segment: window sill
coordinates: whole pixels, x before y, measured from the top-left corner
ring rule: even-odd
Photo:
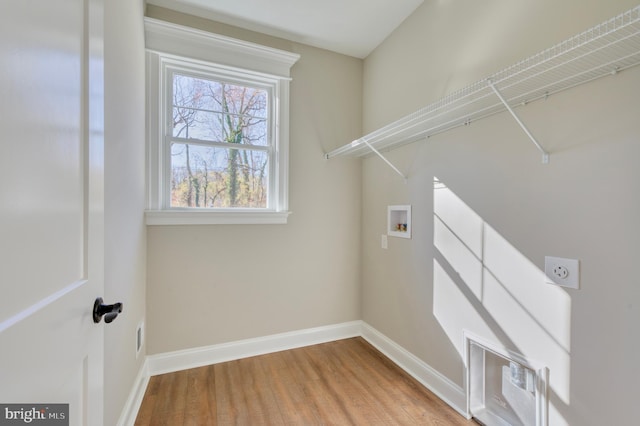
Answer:
[[[145,210],[145,219],[146,225],[237,225],[260,224],[286,224],[288,217],[291,212],[259,211],[211,211],[189,210]]]

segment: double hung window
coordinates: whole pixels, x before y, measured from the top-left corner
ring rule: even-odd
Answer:
[[[148,185],[149,193],[146,220],[150,225],[181,224],[286,223],[288,212],[288,123],[289,69],[297,59],[297,55],[148,19],[146,23],[147,39]],[[172,49],[181,51],[178,56]]]
[[[274,179],[269,174],[275,167],[274,138],[271,121],[272,87],[259,85],[249,81],[233,81],[213,73],[191,73],[177,69],[167,68],[167,97],[172,101],[167,103],[166,111],[168,124],[164,140],[169,153],[168,160],[167,183],[169,193],[168,200],[170,208],[222,208],[266,209],[273,204],[271,199],[276,191],[271,185]]]

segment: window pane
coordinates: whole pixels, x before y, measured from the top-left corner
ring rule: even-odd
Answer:
[[[218,142],[226,142],[224,135],[224,127],[220,115],[205,111],[181,107],[173,107],[173,136],[188,139],[197,139]]]
[[[174,143],[171,147],[171,207],[242,208],[267,208],[268,173],[268,152],[262,151],[231,149]]]
[[[266,90],[235,85],[177,74],[174,74],[173,89],[173,106],[172,111],[173,127],[172,133],[174,137],[203,139],[216,142],[249,144],[265,146],[269,144],[267,120],[268,112],[267,104],[268,94]]]
[[[267,123],[265,119],[259,119],[246,116],[242,117],[180,107],[173,107],[173,137],[189,139],[198,139],[208,141],[224,143],[234,143],[264,146],[268,145],[267,130]]]
[[[177,106],[188,107],[196,107],[204,109],[213,110],[215,105],[211,93],[219,91],[220,83],[215,81],[196,78],[179,74],[173,74],[173,104]]]

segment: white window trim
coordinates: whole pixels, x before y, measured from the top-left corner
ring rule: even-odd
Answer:
[[[300,57],[296,54],[222,36],[145,17],[145,39],[147,55],[147,208],[145,213],[146,225],[238,224],[286,224],[289,213],[288,206],[289,89],[290,69]],[[161,83],[163,62],[174,60],[186,62],[195,65],[213,65],[218,68],[266,79],[273,81],[276,121],[274,144],[275,149],[274,160],[277,164],[276,184],[271,189],[275,198],[273,206],[267,209],[189,209],[167,208],[163,204],[165,198],[162,177],[164,162],[161,139],[164,135],[160,96],[164,96]]]

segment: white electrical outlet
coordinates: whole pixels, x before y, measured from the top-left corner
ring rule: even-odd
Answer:
[[[579,289],[579,260],[547,256],[545,258],[545,272],[547,283],[554,284],[570,288]]]
[[[382,234],[381,237],[381,248],[384,249],[388,249],[388,237],[386,234]]]

